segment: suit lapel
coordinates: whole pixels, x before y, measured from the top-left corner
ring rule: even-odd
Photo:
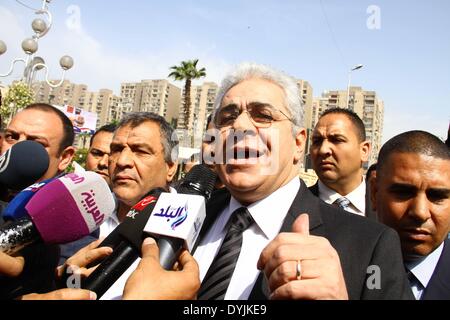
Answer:
[[[450,299],[450,241],[448,238],[444,243],[444,247],[440,258],[431,278],[429,283],[422,296],[422,300],[446,300]]]
[[[307,213],[309,216],[310,228],[310,232],[316,235],[324,235],[324,228],[320,228],[323,224],[319,205],[321,201],[310,192],[304,182],[301,179],[301,186],[290,208],[282,225],[280,232],[291,232],[292,228],[292,225],[300,214]],[[261,272],[248,299],[251,300],[265,300],[269,298],[270,292],[266,278],[263,272]]]
[[[320,200],[311,193],[308,189],[303,181],[301,179],[301,185],[299,191],[296,196],[287,214],[283,224],[280,231],[283,232],[291,232],[292,225],[299,215],[305,213],[309,214],[310,231],[314,230],[322,224],[322,219],[319,206]]]
[[[316,184],[315,184],[309,188],[309,189],[314,196],[319,197],[319,187],[318,182],[317,180]]]
[[[229,202],[231,197],[230,193],[226,188],[222,188],[213,192],[210,200],[206,204],[206,217],[199,235],[195,244],[193,248],[192,252],[196,252],[195,251],[201,241],[215,222],[218,216]]]

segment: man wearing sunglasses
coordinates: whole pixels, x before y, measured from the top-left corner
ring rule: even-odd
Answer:
[[[216,101],[214,119],[214,125],[217,131],[215,142],[216,170],[229,192],[228,196],[213,196],[207,206],[207,215],[194,256],[199,264],[202,284],[198,294],[199,299],[324,299],[413,299],[403,267],[398,236],[392,229],[345,212],[341,212],[312,195],[298,175],[305,147],[306,133],[303,124],[303,111],[296,82],[288,76],[265,66],[253,64],[241,64],[224,79]],[[377,273],[373,279],[368,279],[375,268]]]

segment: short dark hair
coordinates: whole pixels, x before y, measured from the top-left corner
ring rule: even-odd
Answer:
[[[133,112],[125,115],[118,125],[116,129],[126,126],[130,126],[134,128],[140,125],[145,122],[149,121],[157,123],[159,125],[161,136],[161,140],[164,151],[164,157],[166,162],[171,164],[177,161],[178,157],[178,139],[174,130],[168,122],[161,116],[157,114],[150,112]]]
[[[377,169],[377,163],[373,163],[368,169],[366,173],[366,179],[369,178],[372,171],[376,171]]]
[[[444,142],[432,134],[424,131],[415,130],[417,131],[411,131],[405,132],[394,137],[384,144],[380,151],[378,159],[378,171],[381,171],[385,165],[390,155],[394,153],[412,153],[430,156],[436,158],[446,160],[450,160],[450,149],[446,146]]]
[[[447,139],[445,143],[446,143],[446,144],[450,149],[450,125],[449,123],[448,134]]]
[[[23,110],[38,110],[55,114],[60,118],[63,129],[63,134],[62,138],[60,142],[59,151],[60,155],[64,149],[73,145],[75,136],[74,131],[73,125],[71,121],[63,112],[56,108],[48,104],[42,103],[37,103],[26,106]]]
[[[352,123],[356,129],[357,131],[357,135],[360,141],[361,142],[366,140],[366,132],[364,124],[360,117],[354,112],[352,110],[341,108],[332,108],[325,110],[320,116],[319,120],[325,116],[331,114],[341,114],[347,116],[347,117]]]
[[[90,146],[91,146],[93,141],[97,134],[98,134],[101,132],[105,132],[114,133],[117,127],[117,124],[115,124],[111,123],[103,126],[98,129],[92,136],[90,140]]]

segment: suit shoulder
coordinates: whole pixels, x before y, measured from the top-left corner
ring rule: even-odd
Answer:
[[[318,184],[318,182],[315,182],[317,183],[309,187],[308,188],[308,189],[313,195],[317,197],[319,196],[319,192],[318,187],[319,189]]]
[[[325,225],[330,225],[335,229],[334,233],[342,235],[346,234],[350,237],[358,239],[358,238],[369,239],[377,239],[381,236],[391,238],[398,238],[397,233],[389,227],[381,223],[337,208],[322,201],[320,201],[320,208]]]
[[[450,281],[450,239],[448,238],[444,241],[444,245],[443,250],[439,259],[437,266],[436,265],[436,270],[445,270],[446,276]]]

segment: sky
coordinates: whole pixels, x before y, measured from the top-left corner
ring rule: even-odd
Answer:
[[[351,73],[352,85],[375,91],[385,103],[383,142],[402,132],[415,129],[428,131],[443,139],[447,137],[450,113],[450,0],[369,0],[230,0],[224,1],[190,0],[134,0],[120,1],[94,0],[52,0],[49,7],[55,22],[48,34],[40,40],[38,54],[44,58],[49,66],[49,77],[54,80],[60,77],[59,58],[67,53],[74,58],[75,64],[66,77],[73,82],[86,84],[92,92],[106,87],[119,94],[121,82],[137,82],[143,79],[167,79],[169,68],[183,60],[199,58],[199,66],[206,68],[207,76],[203,81],[220,82],[228,70],[242,61],[252,61],[269,65],[293,76],[310,82],[315,98],[327,90],[346,90],[349,71],[354,65],[363,64],[363,68]],[[31,22],[37,15],[24,5],[37,8],[41,6],[42,0],[0,0],[0,38],[8,45],[8,51],[0,57],[0,74],[7,72],[13,59],[25,56],[20,47],[22,40],[32,35]],[[0,79],[5,85],[18,78],[24,67],[19,64],[12,76]],[[181,88],[183,83],[170,81]]]

